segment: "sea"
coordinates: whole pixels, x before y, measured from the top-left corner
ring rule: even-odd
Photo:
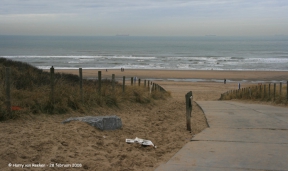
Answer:
[[[41,69],[48,69],[52,66],[57,69],[76,69],[80,68],[87,69],[148,69],[171,70],[248,70],[271,71],[288,71],[288,36],[252,37],[224,37],[211,35],[194,37],[151,37],[131,36],[125,35],[121,36],[94,36],[90,37],[74,36],[2,36],[0,38],[0,57],[6,58],[27,63]]]

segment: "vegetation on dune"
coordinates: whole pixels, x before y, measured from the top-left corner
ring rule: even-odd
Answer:
[[[97,80],[83,80],[83,102],[81,98],[79,82],[80,80],[79,76],[70,74],[65,74],[55,73],[54,80],[54,99],[51,98],[50,74],[25,63],[9,60],[4,58],[0,58],[0,120],[2,120],[17,117],[17,113],[30,113],[37,114],[41,113],[52,114],[62,114],[71,111],[76,111],[84,113],[96,107],[119,107],[120,103],[130,102],[141,103],[150,103],[158,99],[165,99],[171,95],[164,91],[154,91],[150,94],[147,87],[141,86],[126,86],[124,94],[122,88],[122,84],[116,82],[114,90],[112,88],[112,80],[101,80],[101,93],[98,92],[99,84]],[[12,110],[12,114],[8,114],[5,107],[5,67],[11,67],[11,76],[10,80],[11,84],[11,102],[16,110]]]
[[[272,102],[276,104],[283,104],[287,105],[288,104],[287,97],[287,85],[283,84],[283,85],[281,89],[281,95],[280,92],[280,85],[279,83],[275,85],[275,95],[274,92],[274,84],[270,84],[270,91],[269,88],[269,84],[259,85],[252,86],[250,87],[246,87],[239,90],[232,90],[222,94],[220,100],[226,100],[237,99],[244,100],[248,99],[256,101],[261,101]]]

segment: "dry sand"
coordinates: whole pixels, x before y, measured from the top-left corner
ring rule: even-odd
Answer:
[[[198,133],[207,127],[204,115],[197,105],[193,102],[192,123],[192,133],[186,132],[185,117],[185,107],[184,94],[191,90],[193,91],[194,100],[217,100],[220,96],[220,94],[228,90],[237,88],[237,83],[194,82],[155,81],[159,84],[172,93],[172,97],[165,101],[157,101],[147,105],[133,104],[120,104],[120,109],[106,109],[98,108],[85,115],[116,115],[122,118],[123,129],[112,131],[100,131],[84,123],[77,122],[73,122],[63,125],[62,121],[72,116],[84,116],[84,114],[78,113],[73,113],[62,115],[32,115],[24,116],[17,120],[11,120],[0,123],[0,130],[1,134],[0,139],[0,170],[80,170],[153,170],[162,163],[166,162],[186,143],[191,139],[192,135]],[[136,76],[143,79],[150,78],[190,78],[213,79],[263,80],[282,80],[288,78],[288,72],[254,72],[208,71],[168,71],[146,70],[126,70],[123,72],[116,70],[106,72],[102,69],[103,78],[110,78],[112,73],[119,78],[124,76],[129,77]],[[143,147],[137,144],[126,144],[124,139],[136,137],[147,139],[151,140],[158,148]],[[29,168],[19,169],[8,167],[8,163],[15,164],[35,164],[39,163],[48,165],[43,169],[39,168]],[[73,168],[56,167],[56,163],[67,164],[79,163],[83,167],[71,169]],[[97,77],[97,70],[84,70],[84,77]],[[78,74],[78,70],[63,70],[57,72],[65,72]],[[243,83],[242,86],[247,86],[252,83]],[[49,167],[50,164],[54,164],[54,167]]]

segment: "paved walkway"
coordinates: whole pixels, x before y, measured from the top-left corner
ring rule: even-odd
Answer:
[[[182,171],[186,170],[205,171],[271,171],[288,171],[288,108],[277,107],[264,105],[248,104],[226,101],[197,101],[206,115],[209,127],[197,135],[178,152],[166,163],[158,167],[155,171]]]

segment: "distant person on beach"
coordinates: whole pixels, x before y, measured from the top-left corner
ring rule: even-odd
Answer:
[[[108,72],[107,68],[106,71],[107,72]]]
[[[239,82],[238,84],[238,88],[240,91],[240,86],[241,86]]]
[[[226,79],[224,79],[224,84],[226,84]]]

